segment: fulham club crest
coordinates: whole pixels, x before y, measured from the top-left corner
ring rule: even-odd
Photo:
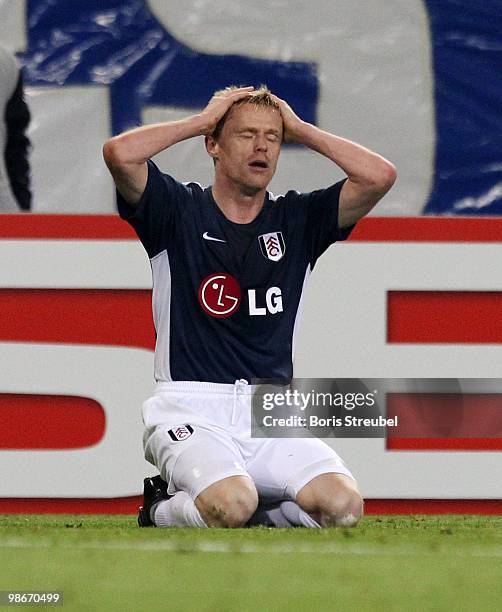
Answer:
[[[170,437],[174,441],[182,441],[186,439],[192,435],[194,430],[190,425],[186,424],[186,425],[179,426],[172,429],[166,430],[166,432]]]
[[[279,261],[285,255],[285,243],[281,232],[273,232],[265,234],[259,236],[259,243],[263,256],[273,261]]]

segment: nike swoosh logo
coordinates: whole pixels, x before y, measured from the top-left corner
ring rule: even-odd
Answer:
[[[216,241],[225,243],[227,241],[220,239],[216,238],[211,236],[209,236],[208,232],[203,233],[203,237],[205,240]]]

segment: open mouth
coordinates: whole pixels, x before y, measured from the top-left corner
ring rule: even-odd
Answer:
[[[267,162],[259,160],[255,160],[249,164],[250,167],[260,169],[266,169],[269,167],[268,166]]]

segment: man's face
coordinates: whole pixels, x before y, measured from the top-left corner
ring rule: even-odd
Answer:
[[[283,121],[279,110],[269,107],[258,106],[251,104],[243,104],[232,108],[226,120],[218,140],[209,139],[208,151],[217,158],[215,169],[217,175],[223,176],[238,185],[245,193],[252,195],[267,187],[275,172],[281,146],[283,130]]]

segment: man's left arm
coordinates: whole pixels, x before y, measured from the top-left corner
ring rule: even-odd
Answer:
[[[348,227],[352,225],[369,212],[393,185],[397,175],[395,166],[383,157],[358,144],[325,131],[300,119],[286,102],[277,97],[273,96],[280,107],[284,125],[284,142],[295,142],[304,145],[329,158],[341,168],[347,175],[348,179],[343,186],[340,194],[338,223],[340,228]]]

